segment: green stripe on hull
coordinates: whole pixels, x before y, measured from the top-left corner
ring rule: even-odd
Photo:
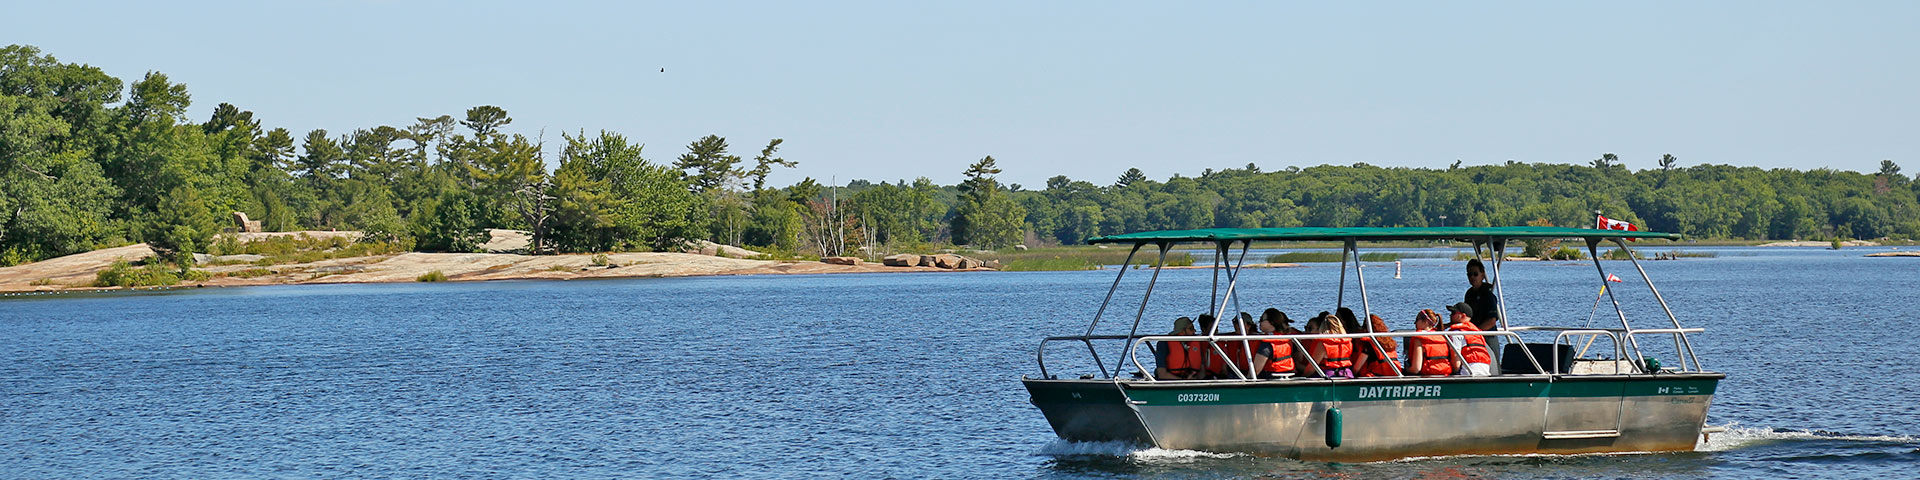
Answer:
[[[1720,377],[1706,378],[1673,378],[1647,377],[1545,381],[1387,381],[1268,381],[1239,383],[1232,386],[1204,385],[1181,386],[1167,385],[1129,385],[1128,394],[1134,400],[1149,405],[1216,405],[1417,400],[1447,400],[1452,399],[1621,397],[1713,395]]]

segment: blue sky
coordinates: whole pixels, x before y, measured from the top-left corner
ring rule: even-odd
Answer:
[[[545,135],[551,153],[563,132],[610,130],[645,144],[648,158],[668,163],[700,135],[722,134],[744,158],[777,136],[798,168],[774,173],[769,183],[786,186],[802,177],[893,180],[922,176],[953,184],[969,163],[992,154],[1004,170],[1001,180],[1037,188],[1053,174],[1106,184],[1132,166],[1157,179],[1255,163],[1268,170],[1330,163],[1442,168],[1458,159],[1469,165],[1517,162],[1581,163],[1612,151],[1634,169],[1651,168],[1662,153],[1673,153],[1685,166],[1702,163],[1875,171],[1883,158],[1920,172],[1920,139],[1911,120],[1920,108],[1918,2],[1605,2],[1146,3],[1142,2],[669,2],[21,2],[11,6],[0,43],[32,44],[66,62],[88,63],[129,81],[153,69],[189,86],[196,122],[222,101],[253,111],[265,125],[337,133],[498,104],[515,119],[508,132]]]

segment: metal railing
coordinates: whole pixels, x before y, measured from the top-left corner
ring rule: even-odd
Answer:
[[[1128,358],[1137,370],[1146,373],[1145,378],[1155,381],[1160,381],[1138,360],[1139,343],[1151,341],[1207,341],[1222,359],[1228,356],[1218,347],[1220,341],[1242,341],[1289,340],[1297,351],[1308,351],[1302,340],[1331,339],[1366,339],[1374,337],[1390,337],[1395,338],[1437,336],[1463,336],[1510,337],[1519,340],[1518,333],[1507,331],[1406,331],[1398,332],[1331,334],[1263,335],[1185,336],[1154,335],[1137,337],[1133,340],[1130,350],[1134,353]],[[1230,360],[1226,366],[1234,373],[1235,378],[1222,380],[1244,381],[1257,379],[1257,372],[1253,375],[1241,372],[1236,362]],[[1325,373],[1317,363],[1308,361],[1316,377],[1325,378]],[[1461,354],[1449,344],[1450,355],[1457,357]],[[1543,371],[1537,361],[1528,357],[1538,371]],[[1046,368],[1042,365],[1043,375]],[[1051,337],[1056,338],[1073,338],[1069,337]],[[1396,365],[1399,360],[1396,355]]]
[[[1555,332],[1554,346],[1572,337],[1587,335],[1607,337],[1613,343],[1614,359],[1627,361],[1641,374],[1657,373],[1648,370],[1642,361],[1626,357],[1626,342],[1621,338],[1640,334],[1679,335],[1704,332],[1703,328],[1659,329],[1638,329],[1634,330],[1536,326],[1519,326],[1503,331],[1400,331],[1396,332],[1333,334],[1181,336],[1163,335],[1136,336],[1122,335],[1089,335],[1045,337],[1035,353],[1043,378],[1052,379],[1045,352],[1047,344],[1054,342],[1081,342],[1094,351],[1093,341],[1129,340],[1128,360],[1144,380],[1159,381],[1138,357],[1141,343],[1157,341],[1205,341],[1216,358],[1231,357],[1220,346],[1224,342],[1256,342],[1268,340],[1288,340],[1296,351],[1307,352],[1306,340],[1346,338],[1359,340],[1377,337],[1400,338],[1430,336],[1471,336],[1511,338],[1516,344],[1525,345],[1521,332]],[[1247,372],[1240,369],[1243,360],[1250,364],[1252,353],[1250,348],[1242,354],[1248,358],[1229,360],[1225,368],[1235,377],[1215,380],[1240,381],[1258,380],[1258,372]],[[1531,355],[1526,356],[1536,372],[1556,371],[1560,363],[1559,351],[1555,347],[1550,361],[1556,370],[1547,370]],[[1317,378],[1325,378],[1325,372],[1315,362],[1307,362]],[[1449,343],[1450,355],[1457,357],[1461,354]],[[1119,380],[1122,373],[1116,370],[1109,379]],[[1397,368],[1402,359],[1397,354],[1393,360]],[[1678,371],[1690,371],[1684,362]],[[1104,376],[1108,372],[1103,365],[1099,365]],[[1575,359],[1585,356],[1577,353]],[[1564,375],[1572,372],[1557,372]]]
[[[1613,345],[1614,360],[1626,361],[1642,373],[1655,373],[1646,368],[1642,359],[1633,358],[1627,354],[1627,346],[1632,343],[1632,337],[1641,334],[1668,334],[1682,336],[1686,334],[1704,332],[1704,328],[1635,329],[1631,330],[1615,328],[1556,327],[1544,326],[1520,326],[1509,329],[1516,332],[1531,331],[1546,331],[1557,332],[1552,345],[1558,345],[1567,338],[1584,335],[1594,336],[1573,356],[1576,360],[1582,358],[1593,342],[1603,335],[1609,338]],[[1676,372],[1702,372],[1697,363],[1693,363],[1693,368],[1688,368],[1686,357],[1691,351],[1679,351],[1681,363]],[[1559,350],[1554,348],[1552,365],[1559,366]],[[1622,336],[1628,337],[1623,342]],[[1573,342],[1568,342],[1569,347]]]

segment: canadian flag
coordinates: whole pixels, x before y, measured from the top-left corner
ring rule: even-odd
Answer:
[[[1626,221],[1620,220],[1610,219],[1604,216],[1597,215],[1597,229],[1621,230],[1628,231],[1641,231],[1636,226]]]

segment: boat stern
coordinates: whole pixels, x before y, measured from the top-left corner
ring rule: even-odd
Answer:
[[[1031,403],[1039,408],[1059,437],[1071,441],[1119,441],[1150,445],[1154,443],[1138,414],[1117,384],[1110,380],[1063,380],[1023,378],[1023,383],[1029,391]]]

